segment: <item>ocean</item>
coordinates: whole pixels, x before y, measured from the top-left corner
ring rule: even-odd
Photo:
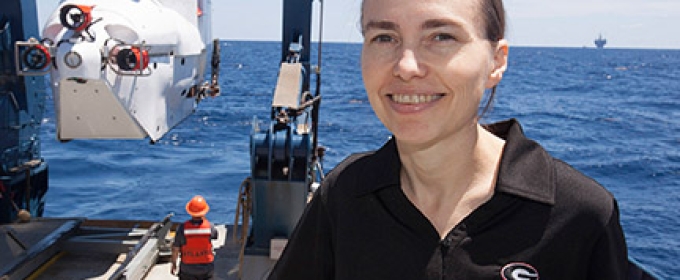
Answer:
[[[597,180],[616,196],[631,256],[662,279],[677,279],[680,269],[675,263],[680,257],[680,153],[680,50],[602,49],[511,47],[508,70],[498,90],[493,109],[483,121],[488,122],[511,118],[520,120],[528,136],[538,141],[552,154]],[[86,217],[92,219],[132,219],[159,220],[169,213],[176,213],[172,220],[181,221],[188,218],[183,205],[195,194],[204,195],[212,208],[207,218],[218,224],[233,224],[239,185],[250,173],[249,139],[255,116],[263,125],[269,122],[269,111],[280,58],[279,42],[222,41],[221,96],[202,100],[194,114],[153,145],[147,140],[75,140],[63,143],[56,140],[53,100],[49,92],[41,135],[42,155],[49,165],[49,190],[46,197],[45,217]],[[349,43],[325,43],[322,47],[322,100],[318,142],[328,150],[322,162],[326,173],[351,153],[376,149],[391,135],[373,114],[363,88],[359,58],[361,45]],[[316,56],[316,45],[312,52]]]

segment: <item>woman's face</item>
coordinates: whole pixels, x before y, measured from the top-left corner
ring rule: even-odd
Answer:
[[[364,0],[362,8],[362,26],[364,37],[362,56],[362,73],[369,100],[376,114],[388,129],[401,141],[423,144],[434,142],[453,135],[465,128],[476,127],[478,108],[485,89],[493,87],[500,81],[507,62],[507,43],[503,40],[494,44],[483,38],[483,24],[478,0]]]

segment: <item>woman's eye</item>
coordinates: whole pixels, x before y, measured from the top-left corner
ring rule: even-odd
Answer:
[[[442,41],[455,40],[455,37],[449,34],[444,33],[440,33],[435,35],[434,38],[435,41]]]
[[[392,42],[394,41],[393,37],[385,34],[381,34],[383,35],[377,35],[373,37],[372,42],[383,43]]]

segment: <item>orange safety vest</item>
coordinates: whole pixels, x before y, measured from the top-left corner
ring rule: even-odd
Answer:
[[[187,243],[181,247],[181,261],[186,264],[201,264],[212,263],[214,259],[214,255],[212,250],[211,237],[211,224],[207,219],[203,219],[203,222],[199,225],[195,225],[189,220],[184,223],[184,235]]]

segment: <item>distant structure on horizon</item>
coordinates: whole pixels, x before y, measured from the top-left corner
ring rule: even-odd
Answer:
[[[600,34],[598,38],[594,40],[594,43],[598,49],[603,49],[607,42],[608,41],[604,38],[603,38],[601,34]]]

